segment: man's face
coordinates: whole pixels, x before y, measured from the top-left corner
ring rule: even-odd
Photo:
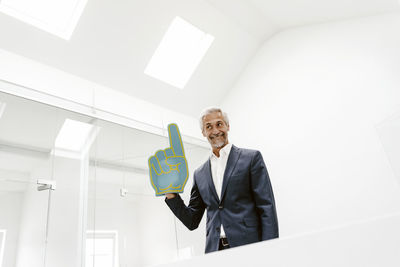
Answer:
[[[225,122],[221,113],[222,112],[214,112],[212,113],[207,115],[203,117],[203,136],[205,136],[206,137],[213,148],[220,148],[224,146],[228,143],[228,135],[229,127]]]

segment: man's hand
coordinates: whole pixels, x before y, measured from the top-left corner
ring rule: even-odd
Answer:
[[[157,196],[163,195],[169,193],[178,193],[182,192],[187,181],[188,175],[188,169],[180,133],[177,124],[169,124],[168,127],[170,145],[171,146],[163,150],[158,150],[155,155],[150,157],[148,161],[150,174],[151,184],[155,191]]]
[[[177,194],[173,193],[167,193],[166,196],[167,199],[171,199],[176,197]]]

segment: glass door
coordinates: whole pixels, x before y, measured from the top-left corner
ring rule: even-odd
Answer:
[[[114,267],[151,266],[175,261],[203,254],[205,239],[205,218],[201,223],[198,230],[191,232],[175,217],[166,204],[163,197],[156,197],[150,182],[148,166],[148,158],[158,150],[170,147],[167,129],[162,136],[130,128],[10,95],[0,92],[0,259],[1,267]],[[182,197],[188,204],[193,178],[193,172],[208,156],[208,149],[185,142],[183,137],[184,146],[189,168],[189,179]]]
[[[2,93],[0,93],[1,112],[0,117],[0,216],[1,248],[0,252],[2,263],[1,267],[38,267],[53,266],[62,267],[81,266],[84,245],[83,234],[86,228],[85,223],[89,166],[88,152],[98,130],[93,124],[93,119],[89,117],[32,101]]]
[[[2,244],[0,253],[2,261],[2,267],[44,266],[46,259],[46,247],[49,225],[49,205],[50,191],[44,187],[50,187],[53,170],[53,160],[51,153],[60,114],[54,108],[21,98],[1,93],[0,98],[1,111],[0,118],[0,227],[2,233]]]
[[[168,148],[169,142],[166,130],[164,136],[155,135],[138,130],[99,120],[96,125],[101,129],[90,151],[91,164],[90,169],[88,211],[87,222],[87,254],[86,267],[104,267],[153,266],[204,254],[205,228],[196,233],[188,230],[174,216],[164,201],[164,196],[156,197],[150,182],[148,166],[148,158],[158,150]],[[193,170],[208,156],[208,149],[189,144],[184,144],[189,166],[190,177],[182,198],[187,199],[190,194]]]

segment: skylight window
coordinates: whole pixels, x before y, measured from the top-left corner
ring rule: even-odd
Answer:
[[[76,158],[80,158],[83,154],[87,152],[96,136],[98,132],[98,128],[93,126],[93,125],[69,119],[66,119],[55,141],[55,154],[62,156]]]
[[[87,0],[0,0],[0,11],[8,15],[55,35],[64,39],[69,40],[86,5]]]
[[[179,17],[176,17],[171,24],[147,66],[144,73],[152,77],[160,80],[173,86],[183,89],[207,51],[214,39],[214,37],[200,30],[196,27]]]

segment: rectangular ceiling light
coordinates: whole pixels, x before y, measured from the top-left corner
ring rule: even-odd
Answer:
[[[91,134],[92,130],[94,126],[93,125],[69,119],[66,119],[60,131],[59,132],[55,142],[55,148],[75,152],[81,152],[85,146]]]
[[[86,5],[87,0],[0,0],[0,11],[6,14],[45,31],[67,40],[69,40]]]
[[[214,37],[209,34],[205,33],[186,21],[179,17],[176,17],[171,24],[147,66],[144,73],[152,77],[160,80],[173,86],[183,89],[207,51],[214,39]]]

